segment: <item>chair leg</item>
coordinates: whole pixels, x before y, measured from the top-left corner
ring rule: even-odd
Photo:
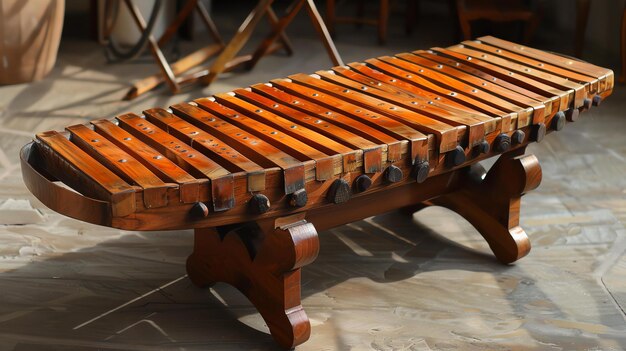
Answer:
[[[192,282],[202,288],[217,282],[224,282],[235,287],[246,296],[257,309],[269,327],[272,336],[280,346],[289,349],[306,341],[310,335],[310,322],[301,304],[300,285],[300,268],[313,262],[319,251],[319,241],[314,225],[303,221],[274,229],[273,224],[249,223],[231,230],[211,228],[196,229],[194,250],[187,260],[187,272]]]
[[[389,0],[381,0],[380,5],[378,25],[378,40],[380,45],[384,45],[386,43],[387,35],[387,31],[389,12]]]
[[[457,191],[430,200],[427,204],[437,205],[451,209],[461,215],[476,228],[488,243],[498,260],[506,264],[511,263],[527,255],[530,250],[530,243],[526,234],[519,224],[519,215],[521,196],[525,193],[537,187],[541,180],[541,170],[537,158],[533,155],[523,155],[523,148],[502,155],[487,174],[484,180],[476,179]]]

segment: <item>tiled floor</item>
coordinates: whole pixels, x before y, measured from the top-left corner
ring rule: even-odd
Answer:
[[[411,218],[397,214],[386,214],[320,233],[322,251],[316,262],[306,267],[303,274],[303,304],[313,324],[312,338],[297,350],[626,350],[626,165],[626,89],[619,85],[612,97],[561,132],[549,135],[544,141],[529,148],[541,161],[544,173],[542,187],[524,197],[521,220],[534,246],[529,256],[509,267],[498,264],[477,232],[462,219],[442,209],[428,208]],[[184,263],[192,244],[192,232],[124,232],[77,222],[49,211],[27,192],[19,174],[18,151],[35,133],[93,119],[189,99],[298,72],[311,72],[330,65],[307,26],[302,25],[305,34],[293,38],[298,53],[292,58],[280,56],[268,58],[252,73],[226,76],[215,85],[172,97],[161,91],[130,102],[120,101],[128,82],[156,69],[148,64],[106,65],[100,48],[90,41],[64,41],[56,69],[47,79],[34,84],[0,87],[0,203],[10,199],[27,199],[44,218],[13,205],[0,211],[0,220],[12,224],[0,226],[0,350],[204,350],[275,349],[261,319],[241,294],[223,284],[207,290],[195,288],[185,276]],[[396,37],[385,47],[367,46],[375,42],[374,36],[356,32],[355,40],[338,39],[338,46],[347,61],[447,43],[443,40]]]

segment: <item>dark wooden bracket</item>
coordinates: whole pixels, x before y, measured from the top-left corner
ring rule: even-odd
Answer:
[[[304,342],[309,338],[311,329],[309,320],[301,304],[300,284],[301,268],[315,260],[319,251],[319,242],[317,232],[312,224],[302,220],[283,225],[278,220],[259,223],[250,223],[232,228],[210,228],[196,229],[194,250],[187,260],[187,272],[192,282],[201,287],[206,287],[216,282],[224,282],[235,287],[245,295],[257,309],[267,324],[272,336],[280,346],[289,349]]]
[[[534,155],[523,155],[525,148],[518,148],[501,156],[486,175],[480,165],[476,164],[470,171],[466,186],[462,186],[459,190],[428,201],[425,205],[437,205],[453,210],[462,216],[474,226],[486,240],[498,260],[506,264],[511,263],[527,255],[530,250],[530,242],[525,232],[519,225],[519,216],[521,196],[525,193],[538,187],[541,181],[542,175],[541,168],[537,159]]]

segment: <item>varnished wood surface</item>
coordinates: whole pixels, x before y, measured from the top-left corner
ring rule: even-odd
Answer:
[[[55,162],[44,159],[45,169],[80,193],[108,202],[114,215],[99,224],[129,229],[194,228],[233,223],[308,211],[361,197],[462,168],[483,159],[541,140],[546,132],[562,129],[566,119],[574,121],[578,114],[609,95],[612,89],[612,72],[584,62],[571,60],[489,37],[455,46],[375,58],[311,75],[297,74],[187,103],[146,110],[142,116],[130,114],[118,116],[116,122],[96,121],[92,126],[71,126],[69,137],[52,133],[55,143],[45,143],[44,133],[34,146]],[[339,197],[333,184],[348,184]],[[64,175],[65,167],[78,174],[78,178]],[[201,202],[208,212],[192,210]],[[116,189],[118,183],[127,190]]]

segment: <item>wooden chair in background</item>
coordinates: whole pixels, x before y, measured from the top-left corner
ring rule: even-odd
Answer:
[[[485,20],[493,22],[510,22],[519,21],[524,22],[525,26],[523,40],[526,44],[529,42],[537,27],[539,22],[539,15],[531,10],[528,6],[525,5],[523,0],[456,0],[456,5],[458,13],[459,23],[464,39],[468,40],[472,39],[471,22],[479,20]]]

